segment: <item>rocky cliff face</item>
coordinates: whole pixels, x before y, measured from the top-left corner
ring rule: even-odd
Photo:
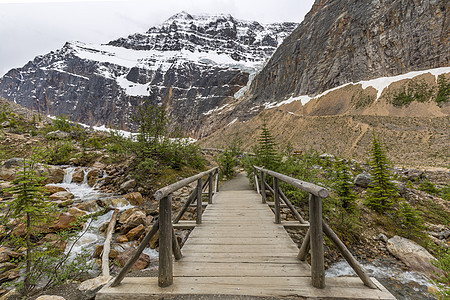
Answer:
[[[314,95],[349,82],[353,82],[387,76],[391,76],[418,70],[450,66],[449,36],[450,32],[450,2],[445,0],[373,0],[369,1],[351,0],[316,0],[315,4],[298,28],[282,43],[263,70],[257,75],[250,88],[247,101],[254,105],[266,102],[281,101],[292,96],[307,95]]]
[[[78,42],[67,43],[61,49],[36,58],[21,68],[9,71],[0,81],[0,95],[24,106],[52,115],[66,114],[73,120],[92,125],[111,125],[124,129],[134,129],[130,117],[147,98],[151,103],[165,105],[175,125],[182,128],[185,132],[195,137],[201,135],[201,128],[212,111],[218,110],[240,90],[246,86],[250,76],[258,71],[286,36],[290,34],[298,24],[292,23],[268,24],[238,20],[229,15],[203,16],[193,16],[183,12],[173,16],[161,25],[150,29],[145,33],[132,35],[111,42],[106,45],[91,45]]]

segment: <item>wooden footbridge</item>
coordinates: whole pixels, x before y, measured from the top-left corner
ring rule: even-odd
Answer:
[[[118,276],[98,293],[96,299],[178,299],[209,299],[221,294],[220,299],[242,299],[234,297],[252,296],[305,299],[395,299],[376,279],[370,278],[331,229],[322,221],[321,199],[328,196],[328,192],[323,188],[267,170],[255,167],[254,171],[257,193],[252,189],[243,175],[223,184],[219,194],[216,168],[181,181],[158,191],[155,196],[160,202],[160,217],[147,234],[133,257],[122,270]],[[159,251],[159,277],[124,277],[152,237],[159,229],[160,242]],[[323,232],[331,239],[356,272],[359,277],[324,278]],[[309,222],[305,221],[279,188],[279,179],[310,193],[310,215]],[[196,180],[197,186],[173,221],[171,215],[171,193],[180,188]],[[302,227],[309,228],[300,250],[286,232],[284,227]],[[174,227],[195,227],[181,250],[174,233]],[[183,213],[196,201],[197,213],[195,222],[180,221]],[[281,220],[281,206],[290,208],[298,220],[295,224]],[[267,203],[266,192],[273,194],[273,204]],[[272,176],[274,183],[273,187],[267,184],[265,177]],[[207,198],[208,204],[202,215],[202,208],[206,203],[195,199]],[[304,260],[311,251],[311,266]],[[202,178],[207,176],[207,180],[203,183]]]

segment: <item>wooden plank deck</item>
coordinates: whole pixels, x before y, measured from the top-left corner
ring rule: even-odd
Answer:
[[[216,194],[212,205],[208,205],[203,215],[203,223],[195,227],[182,249],[183,256],[181,260],[174,262],[174,284],[166,288],[158,288],[157,278],[141,277],[126,277],[118,287],[104,287],[97,295],[97,299],[156,299],[162,296],[187,295],[235,295],[335,299],[395,299],[383,286],[373,279],[379,289],[375,290],[365,287],[359,278],[326,278],[326,287],[322,289],[312,288],[309,265],[296,259],[298,248],[281,225],[274,223],[274,216],[267,204],[262,204],[260,195],[251,190],[227,190]]]

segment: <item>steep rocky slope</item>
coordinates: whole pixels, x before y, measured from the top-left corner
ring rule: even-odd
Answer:
[[[221,107],[247,84],[248,80],[263,64],[283,40],[298,25],[294,23],[262,24],[255,22],[238,20],[229,15],[195,16],[183,12],[173,16],[161,25],[150,29],[144,33],[135,34],[113,41],[106,45],[91,45],[78,42],[67,43],[60,49],[36,58],[21,68],[9,71],[0,81],[0,95],[29,108],[52,115],[67,114],[72,120],[93,125],[111,125],[124,129],[134,129],[130,117],[147,98],[154,104],[165,105],[176,126],[180,127],[187,133],[197,137],[201,134],[200,128],[208,116],[208,112]]]
[[[381,0],[369,1],[347,0],[316,0],[312,10],[308,13],[304,20],[275,52],[266,66],[253,81],[249,91],[248,102],[257,103],[276,101],[299,95],[314,95],[346,83],[406,73],[412,71],[450,66],[449,38],[450,30],[450,3],[445,0]]]

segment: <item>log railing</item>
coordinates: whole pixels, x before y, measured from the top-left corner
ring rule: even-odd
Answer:
[[[158,285],[161,287],[166,287],[172,285],[173,281],[173,270],[172,253],[177,261],[183,257],[172,225],[172,193],[184,187],[193,182],[197,181],[197,185],[178,214],[173,221],[177,224],[191,204],[196,200],[197,206],[196,224],[201,224],[202,220],[202,201],[203,189],[207,186],[208,202],[210,205],[213,199],[213,195],[218,192],[218,168],[216,167],[209,170],[182,180],[156,191],[155,198],[159,203],[159,217],[145,236],[133,255],[120,272],[111,284],[112,287],[118,286],[133,265],[147,246],[153,236],[159,231],[159,252]],[[207,180],[203,184],[203,178],[208,176]]]
[[[274,205],[275,223],[281,224],[281,206],[280,199],[291,210],[293,214],[301,224],[308,224],[301,216],[279,187],[280,180],[304,191],[309,193],[309,227],[302,244],[298,256],[298,260],[305,261],[308,253],[311,249],[311,271],[312,285],[317,288],[325,288],[325,278],[323,237],[323,233],[326,234],[367,287],[375,289],[377,288],[370,278],[365,270],[352,255],[345,245],[328,225],[322,220],[322,199],[328,197],[328,191],[324,188],[314,184],[296,179],[273,171],[254,166],[254,180],[257,191],[261,194],[263,203],[267,202],[266,193],[266,189],[274,196]],[[267,175],[273,176],[273,188],[266,182]]]

